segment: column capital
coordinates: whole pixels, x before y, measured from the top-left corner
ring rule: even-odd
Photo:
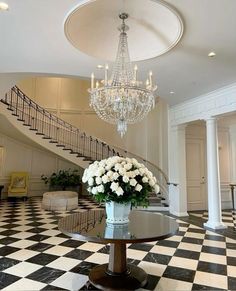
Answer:
[[[204,118],[205,122],[214,122],[215,120],[215,122],[219,119],[217,117],[212,116]]]

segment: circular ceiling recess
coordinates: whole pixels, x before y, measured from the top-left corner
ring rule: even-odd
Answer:
[[[162,1],[146,0],[98,0],[94,1],[83,1],[83,4],[76,7],[68,16],[64,25],[66,37],[72,45],[81,51],[86,54],[100,59],[114,61],[118,47],[119,33],[117,27],[122,23],[118,16],[122,11],[130,14],[125,23],[129,26],[128,35],[128,42],[131,61],[139,61],[149,59],[162,55],[174,47],[179,41],[183,33],[183,23],[178,13],[171,7]]]

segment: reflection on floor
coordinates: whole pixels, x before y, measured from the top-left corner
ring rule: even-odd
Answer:
[[[7,290],[85,290],[89,270],[95,265],[108,262],[109,247],[101,244],[80,241],[71,239],[60,233],[57,228],[57,220],[71,212],[52,212],[41,210],[41,199],[34,198],[25,202],[20,200],[15,202],[0,201],[0,289]],[[146,243],[129,245],[127,253],[129,261],[143,268],[149,274],[148,283],[144,290],[230,290],[236,290],[236,240],[202,228],[186,221],[180,221],[179,232],[174,236],[158,242]],[[89,200],[83,200],[80,207],[77,211],[85,211],[98,206]],[[233,223],[227,219],[227,223]]]

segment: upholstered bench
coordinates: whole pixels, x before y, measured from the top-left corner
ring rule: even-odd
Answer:
[[[78,206],[78,194],[77,192],[67,191],[56,191],[54,192],[47,192],[43,194],[42,204],[42,208],[46,210],[57,211],[62,211],[76,209]]]

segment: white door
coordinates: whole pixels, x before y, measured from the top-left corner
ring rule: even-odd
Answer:
[[[188,211],[197,210],[203,210],[207,209],[207,201],[206,186],[205,179],[206,181],[205,170],[205,148],[204,141],[201,139],[190,138],[186,138],[186,154],[187,188],[187,197]]]

